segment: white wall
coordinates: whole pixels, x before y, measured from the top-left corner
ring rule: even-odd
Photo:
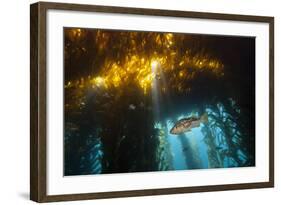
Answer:
[[[1,2],[0,13],[0,71],[1,69],[0,78],[0,136],[2,140],[0,144],[0,204],[31,204],[32,202],[28,200],[29,184],[29,4],[35,1],[15,0],[11,0]],[[280,159],[281,153],[278,148],[281,141],[279,138],[281,130],[279,125],[281,111],[279,106],[281,98],[281,93],[277,91],[281,85],[280,72],[280,38],[281,32],[280,28],[281,24],[280,20],[281,16],[278,0],[178,0],[118,0],[93,0],[71,1],[59,0],[62,2],[68,2],[96,4],[141,7],[182,10],[215,12],[228,13],[275,16],[275,74],[276,78],[275,91],[275,98],[276,110],[275,114],[276,128],[275,132],[276,162],[276,187],[272,189],[246,190],[189,194],[180,195],[160,196],[117,199],[108,199],[95,201],[96,204],[144,204],[149,203],[164,204],[196,204],[200,203],[217,204],[224,204],[233,205],[251,203],[272,204],[280,199],[281,190],[280,187]],[[80,202],[71,202],[71,204],[92,204],[93,200]]]

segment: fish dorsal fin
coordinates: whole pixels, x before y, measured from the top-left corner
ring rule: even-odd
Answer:
[[[196,112],[192,111],[188,117],[186,118],[189,120],[193,120],[198,118]]]
[[[197,115],[195,111],[192,111],[190,117],[197,117]]]

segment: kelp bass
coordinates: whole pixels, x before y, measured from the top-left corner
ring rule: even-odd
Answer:
[[[192,128],[199,127],[201,123],[207,123],[208,121],[208,117],[207,113],[204,113],[201,117],[197,117],[191,116],[193,117],[184,118],[176,122],[176,123],[170,131],[171,134],[175,135],[179,135],[184,133],[187,132],[191,131]]]

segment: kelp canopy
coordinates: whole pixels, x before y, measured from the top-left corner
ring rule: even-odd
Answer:
[[[197,74],[207,71],[218,77],[224,76],[223,68],[224,66],[221,61],[209,52],[201,48],[199,53],[189,48],[196,46],[191,43],[195,40],[193,36],[187,36],[183,34],[162,33],[148,32],[117,32],[96,30],[96,32],[78,29],[68,29],[66,32],[66,41],[65,52],[67,68],[69,64],[72,68],[67,74],[71,80],[72,75],[81,75],[80,86],[81,87],[88,83],[93,87],[103,87],[107,89],[114,88],[118,88],[122,93],[122,88],[134,83],[146,94],[151,90],[152,84],[154,79],[160,78],[162,72],[166,77],[169,90],[175,90],[178,92],[190,92],[191,85],[188,86],[186,82],[195,79]],[[81,63],[91,64],[86,66],[88,69],[81,72]],[[89,54],[91,57],[91,63],[89,60],[81,62],[82,54],[86,59]],[[65,86],[70,87],[75,85],[70,79]],[[163,84],[161,91],[164,92],[167,88]],[[86,80],[83,73],[86,72]],[[91,40],[94,42],[86,42]]]
[[[255,43],[254,38],[217,36],[192,34],[127,31],[73,28],[65,28],[64,32],[65,120],[65,175],[167,170],[241,166],[254,166],[255,140],[255,83],[254,79],[255,73],[254,57]],[[195,141],[202,135],[204,143],[192,142],[188,134],[180,136],[171,136],[168,129],[181,117],[187,117],[193,115],[199,116],[208,112],[209,123],[200,127],[201,132],[196,134]],[[181,169],[177,165],[180,157],[185,162]],[[203,149],[206,154],[205,158],[199,155]],[[176,156],[175,149],[183,150]],[[175,147],[175,140],[179,142],[180,147]]]

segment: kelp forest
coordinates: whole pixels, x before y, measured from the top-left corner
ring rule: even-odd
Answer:
[[[197,34],[111,30],[75,28],[64,28],[64,176],[80,175],[158,171],[242,167],[255,166],[255,39],[251,37],[207,35]]]

